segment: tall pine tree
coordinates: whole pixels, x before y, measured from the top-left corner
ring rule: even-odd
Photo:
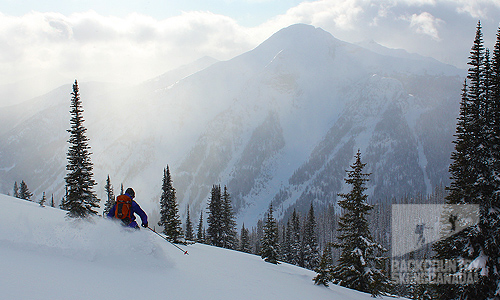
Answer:
[[[302,229],[300,223],[300,217],[294,208],[291,218],[290,247],[291,247],[290,258],[290,263],[302,267],[304,267],[303,251],[302,246]]]
[[[105,191],[107,198],[104,209],[103,216],[105,216],[108,214],[115,203],[115,198],[112,184],[111,183],[109,174],[108,174],[105,187]]]
[[[318,266],[314,271],[318,273],[313,279],[316,285],[321,285],[328,286],[333,279],[332,275],[333,265],[332,253],[331,249],[331,245],[327,244],[324,249],[321,258],[320,262]]]
[[[20,185],[19,192],[19,198],[29,201],[31,201],[31,198],[33,195],[30,191],[27,185],[23,180]]]
[[[17,182],[18,181],[16,181],[13,188],[13,197],[20,198],[19,188]]]
[[[475,261],[474,266],[462,265],[467,269],[476,271],[481,274],[477,282],[464,284],[445,284],[436,286],[436,299],[496,299],[500,297],[500,242],[498,238],[500,233],[499,169],[498,154],[499,145],[498,114],[499,96],[500,38],[498,34],[492,61],[489,56],[489,51],[484,49],[481,22],[477,23],[476,34],[470,54],[468,75],[462,91],[462,97],[454,142],[455,148],[451,156],[453,162],[450,166],[451,182],[446,200],[447,204],[474,204],[479,206],[479,222],[453,235],[434,244],[437,259],[446,259],[458,262]]]
[[[205,243],[205,230],[203,220],[203,213],[201,210],[200,215],[200,216],[197,228],[197,232],[196,241],[199,243]]]
[[[245,228],[244,222],[242,225],[240,236],[240,244],[239,251],[247,253],[251,253],[250,242],[249,230]]]
[[[494,183],[496,191],[500,190],[500,26],[497,32],[497,39],[493,50],[492,69],[492,75],[491,84],[492,88],[491,95],[491,117],[492,121],[491,152],[491,158],[493,163],[491,176],[495,181]],[[494,200],[498,203],[499,198],[497,193]]]
[[[158,223],[159,226],[163,226],[163,233],[167,236],[170,241],[174,242],[178,242],[180,237],[183,235],[182,231],[180,218],[178,210],[178,206],[175,192],[175,188],[173,186],[172,180],[168,164],[166,169],[164,169],[164,173],[162,183],[162,192],[160,200],[160,219]]]
[[[283,240],[281,249],[282,251],[282,260],[288,263],[292,263],[292,257],[293,259],[292,252],[292,246],[291,248],[292,242],[292,235],[291,218],[289,218],[287,222],[283,227],[284,227]]]
[[[260,254],[262,259],[263,259],[267,262],[275,264],[279,264],[280,254],[279,235],[277,223],[273,215],[273,208],[271,203],[267,212],[265,221],[264,226],[264,233],[262,238]]]
[[[231,198],[226,186],[225,185],[224,190],[222,195],[223,225],[223,247],[229,249],[237,249],[237,241],[236,222],[234,216],[233,208],[232,207]]]
[[[185,239],[190,241],[194,241],[194,237],[193,226],[192,221],[191,223],[189,204],[187,207],[187,211],[185,233]]]
[[[343,213],[339,221],[339,234],[338,239],[341,241],[333,246],[341,249],[340,257],[337,265],[332,273],[334,283],[343,286],[365,292],[370,293],[374,296],[384,294],[387,290],[389,280],[383,269],[384,265],[384,258],[378,254],[385,250],[382,246],[374,241],[371,235],[367,218],[368,213],[373,207],[366,202],[368,196],[363,192],[366,190],[365,183],[370,179],[366,178],[371,174],[361,173],[366,164],[361,163],[361,154],[359,150],[355,156],[355,163],[351,166],[352,170],[348,171],[348,176],[345,180],[346,183],[352,186],[352,190],[346,194],[338,194],[342,199],[338,201],[339,206],[343,209]]]
[[[317,226],[314,213],[314,209],[312,203],[311,204],[310,209],[307,215],[304,225],[304,232],[302,242],[302,249],[303,255],[304,267],[308,269],[313,270],[319,265],[320,256],[319,251],[319,246],[317,241],[316,226]]]
[[[43,207],[44,207],[47,200],[46,197],[45,192],[43,192],[43,194],[42,198],[39,202],[39,205]]]
[[[90,159],[90,148],[86,134],[86,129],[83,124],[83,110],[77,80],[73,85],[73,89],[70,108],[71,117],[70,122],[71,128],[67,131],[70,133],[69,144],[69,148],[67,154],[68,163],[66,169],[68,172],[65,178],[67,193],[64,202],[61,206],[68,211],[67,216],[77,218],[83,218],[88,216],[98,214],[95,209],[99,208],[99,201],[93,189],[96,184],[93,178],[93,165]]]
[[[208,225],[207,232],[207,239],[209,244],[215,246],[220,247],[224,247],[224,212],[221,191],[221,187],[215,184],[212,188],[211,193],[210,200],[208,204],[208,214],[207,221]]]

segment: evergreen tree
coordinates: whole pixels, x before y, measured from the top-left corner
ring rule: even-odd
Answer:
[[[221,190],[220,186],[214,185],[212,188],[210,200],[208,206],[208,211],[207,224],[208,222],[207,234],[208,244],[219,247],[223,247],[224,235],[224,213],[222,199]]]
[[[66,206],[65,207],[66,202],[65,198],[66,200],[68,193],[68,188],[69,187],[65,186],[65,194],[61,199],[61,203],[60,201],[59,208],[62,210],[68,210]]]
[[[19,188],[17,182],[17,180],[14,185],[13,192],[13,197],[20,198]]]
[[[19,198],[29,201],[31,201],[31,197],[34,195],[29,191],[29,189],[27,185],[23,180],[20,185],[19,194]]]
[[[197,229],[197,236],[196,241],[199,243],[205,243],[205,231],[203,223],[203,212],[201,210],[200,214],[200,217]]]
[[[43,207],[44,207],[47,200],[46,197],[45,192],[43,192],[43,195],[40,201],[39,200],[39,205]]]
[[[262,238],[262,246],[260,254],[262,259],[269,263],[278,264],[278,262],[280,255],[279,234],[277,224],[275,218],[274,220],[272,202],[266,215],[266,219],[264,225],[264,234]]]
[[[436,258],[458,261],[475,261],[480,263],[473,266],[463,265],[464,268],[477,271],[481,275],[477,282],[465,284],[447,284],[435,286],[436,296],[440,299],[492,299],[500,297],[500,256],[499,226],[500,222],[499,175],[498,148],[499,134],[498,127],[499,83],[498,72],[500,65],[500,38],[497,34],[493,60],[489,59],[489,51],[484,49],[482,35],[481,25],[478,21],[476,34],[469,58],[469,67],[467,80],[464,84],[460,106],[460,114],[457,124],[454,144],[455,148],[451,156],[453,162],[450,166],[451,182],[446,200],[447,204],[474,204],[479,205],[479,222],[445,239],[436,242],[433,247],[436,252]]]
[[[292,241],[291,234],[292,230],[290,217],[287,222],[284,226],[283,240],[281,249],[282,251],[282,258],[285,262],[290,263],[292,263],[292,246],[291,248]]]
[[[302,248],[302,235],[301,233],[302,229],[300,223],[300,218],[298,214],[294,208],[291,219],[291,230],[290,234],[291,238],[291,244],[290,263],[302,267],[304,267],[303,253]]]
[[[491,175],[494,193],[491,199],[489,214],[488,217],[490,224],[487,235],[490,237],[500,237],[500,218],[499,214],[500,210],[500,26],[497,31],[496,42],[494,47],[492,65],[492,85],[491,100],[492,104],[491,111],[492,127],[491,148],[490,146],[492,163],[491,170]],[[497,239],[490,247],[490,251],[488,251],[491,259],[490,262],[500,262],[500,241]],[[494,277],[490,275],[492,282],[497,282],[500,288],[500,280],[498,277],[498,270],[500,270],[500,266],[496,266],[497,273]],[[496,294],[498,298],[500,292],[497,288]],[[490,267],[489,272],[494,268]],[[491,239],[489,242],[493,242]]]
[[[315,218],[312,202],[304,225],[304,232],[302,242],[302,251],[303,255],[304,267],[313,271],[319,264],[320,257],[319,252],[316,231],[316,226],[317,226]]]
[[[324,248],[319,265],[315,270],[317,274],[313,279],[316,285],[321,285],[328,286],[333,279],[332,275],[333,267],[333,261],[332,256],[331,245],[328,245]]]
[[[190,217],[190,213],[189,204],[187,207],[186,225],[185,232],[185,236],[186,240],[193,241],[194,241],[194,237],[193,226]]]
[[[68,211],[67,216],[77,218],[83,218],[93,214],[97,214],[96,208],[99,208],[99,201],[93,189],[96,184],[93,178],[93,165],[90,159],[90,148],[86,134],[86,129],[83,124],[83,110],[77,80],[74,82],[71,103],[71,116],[70,123],[72,128],[67,131],[71,134],[68,141],[70,145],[67,154],[68,163],[66,167],[68,173],[65,178],[67,191],[67,196],[65,197],[63,207]]]
[[[223,243],[222,247],[229,249],[237,249],[237,241],[236,222],[234,218],[234,215],[231,202],[231,198],[227,190],[227,188],[225,185],[224,190],[222,195],[222,199],[223,223]]]
[[[251,238],[252,252],[252,253],[260,255],[262,247],[262,241],[264,234],[264,226],[263,222],[260,218],[257,222],[257,226],[254,228],[252,228]]]
[[[338,201],[339,206],[343,209],[343,214],[339,221],[339,237],[340,242],[333,245],[342,250],[338,262],[332,273],[334,283],[343,286],[365,292],[370,293],[375,296],[385,293],[389,284],[389,280],[384,273],[383,266],[383,258],[378,256],[379,252],[386,251],[379,243],[374,242],[369,230],[369,225],[367,219],[367,215],[373,207],[366,202],[367,196],[363,193],[366,189],[365,184],[369,179],[367,178],[370,174],[361,173],[366,165],[361,162],[361,155],[358,149],[355,163],[351,166],[352,170],[348,171],[348,176],[345,180],[346,183],[352,185],[352,190],[346,194],[338,194],[342,199]]]
[[[50,206],[54,208],[55,208],[54,196],[52,193],[51,201],[51,205]]]
[[[240,235],[241,239],[240,244],[239,251],[247,253],[251,253],[250,242],[249,230],[245,228],[244,222],[241,229],[241,233]]]
[[[174,242],[178,242],[178,240],[182,235],[182,231],[180,218],[178,210],[178,206],[176,198],[175,189],[172,184],[172,180],[169,169],[168,164],[167,167],[164,171],[162,187],[162,192],[160,200],[160,220],[157,225],[164,227],[163,232],[170,240]]]
[[[113,187],[111,183],[109,174],[108,174],[105,187],[105,192],[107,196],[107,201],[106,201],[103,213],[103,216],[106,216],[110,211],[114,204],[116,203],[114,194]]]
[[[500,26],[497,32],[497,38],[493,52],[491,79],[492,90],[491,91],[491,112],[492,126],[491,147],[492,173],[491,177],[496,181],[494,183],[496,191],[500,190]],[[496,195],[495,202],[498,201],[498,195]]]

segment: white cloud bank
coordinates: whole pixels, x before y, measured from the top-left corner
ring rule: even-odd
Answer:
[[[424,12],[418,15],[414,14],[409,18],[402,18],[410,22],[410,28],[415,30],[415,32],[430,36],[432,38],[437,41],[441,40],[439,36],[439,32],[438,27],[443,21],[426,12]]]
[[[65,77],[79,77],[83,80],[134,81],[143,80],[166,71],[170,68],[204,55],[210,55],[227,59],[251,47],[242,34],[245,30],[240,27],[230,18],[205,12],[190,12],[164,20],[156,20],[145,15],[132,14],[125,18],[100,15],[92,11],[65,16],[57,13],[46,13],[32,12],[21,17],[0,16],[0,50],[3,54],[0,58],[0,66],[3,71],[0,75],[0,81],[7,82],[51,73]]]
[[[481,19],[486,44],[493,43],[500,18],[500,0],[442,0],[322,0],[312,2],[304,2],[258,26],[250,28],[241,26],[233,18],[204,11],[193,11],[161,20],[135,13],[130,14],[126,17],[105,16],[92,11],[81,12],[65,15],[56,12],[50,13],[33,12],[17,17],[0,14],[0,84],[30,80],[36,90],[36,83],[48,89],[64,83],[71,83],[76,77],[81,81],[106,81],[137,82],[145,80],[203,56],[211,56],[224,61],[251,49],[281,28],[297,23],[311,24],[325,29],[341,40],[352,42],[371,39],[390,47],[401,48],[465,68],[477,21]]]

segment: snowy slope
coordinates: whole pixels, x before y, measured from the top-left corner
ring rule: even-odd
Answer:
[[[260,257],[229,250],[197,244],[183,247],[190,253],[186,255],[149,231],[143,230],[130,232],[114,222],[100,218],[84,221],[67,220],[63,211],[3,195],[0,195],[0,268],[0,298],[8,300],[48,299],[52,300],[65,299],[184,299],[231,299],[302,299],[329,300],[372,299],[369,295],[337,286],[327,288],[316,286],[311,282],[316,273],[298,267],[286,264],[275,265],[264,262]]]

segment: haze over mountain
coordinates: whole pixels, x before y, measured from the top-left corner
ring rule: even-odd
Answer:
[[[281,30],[253,50],[227,61],[202,60],[187,68],[188,72],[172,72],[136,86],[127,87],[98,83],[81,83],[80,88],[97,181],[98,196],[104,198],[104,183],[108,173],[116,191],[121,184],[134,187],[143,206],[150,212],[157,210],[163,169],[169,163],[182,214],[190,203],[192,217],[205,209],[212,184],[227,185],[240,223],[255,224],[272,200],[280,217],[291,207],[309,207],[311,201],[320,206],[336,202],[338,192],[345,191],[344,178],[357,150],[361,151],[367,172],[371,173],[368,194],[377,202],[407,194],[430,193],[435,186],[448,183],[448,167],[459,104],[464,71],[437,61],[373,45],[354,45],[340,41],[322,29],[307,25],[297,24]],[[39,198],[44,191],[49,195],[53,193],[58,201],[63,196],[69,119],[70,84],[18,106],[0,108],[0,191],[6,193],[12,190],[14,182],[24,180]]]

